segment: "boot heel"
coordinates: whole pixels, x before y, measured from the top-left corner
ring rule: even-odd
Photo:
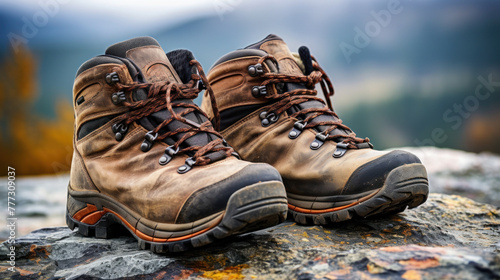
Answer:
[[[78,231],[82,236],[87,236],[106,239],[118,235],[120,231],[121,224],[113,214],[109,213],[103,213],[97,209],[96,205],[89,204],[76,200],[68,193],[67,201],[66,224],[72,230],[78,227]]]
[[[94,237],[104,239],[108,239],[119,235],[123,232],[127,232],[116,218],[111,213],[107,213],[102,216],[95,224],[87,224],[83,222],[76,220],[70,216],[68,211],[66,217],[66,222],[67,226],[71,229],[78,228],[77,231],[82,235],[88,237]]]
[[[95,225],[90,225],[77,221],[70,216],[69,212],[67,212],[66,217],[66,223],[68,227],[73,231],[76,227],[78,232],[79,233],[84,236],[89,237],[93,237],[95,232]]]

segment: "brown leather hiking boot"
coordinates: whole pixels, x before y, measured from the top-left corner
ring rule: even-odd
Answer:
[[[289,211],[297,222],[323,224],[348,220],[354,217],[365,217],[378,214],[389,214],[403,211],[408,206],[412,208],[422,204],[428,196],[428,182],[425,168],[417,157],[410,153],[398,150],[390,152],[375,151],[368,139],[358,138],[339,118],[333,110],[329,98],[333,93],[333,88],[329,79],[305,46],[301,47],[298,54],[292,54],[283,40],[275,35],[269,35],[264,40],[228,54],[219,59],[211,69],[208,78],[214,93],[221,119],[221,133],[246,161],[270,163],[280,172],[287,192]],[[201,107],[210,117],[214,117],[210,99],[205,93]],[[320,83],[328,105],[321,99],[316,97],[315,86]]]
[[[279,173],[267,164],[257,164],[239,160],[233,150],[214,129],[207,117],[192,101],[204,86],[208,87],[207,91],[213,95],[200,65],[189,51],[181,50],[165,53],[154,39],[149,37],[139,37],[110,46],[105,53],[86,62],[78,70],[73,91],[75,118],[74,153],[68,190],[67,223],[72,230],[76,225],[81,235],[108,238],[118,229],[125,227],[139,242],[141,248],[159,252],[183,251],[193,247],[198,247],[228,236],[261,229],[278,224],[286,218],[287,210],[286,194]]]

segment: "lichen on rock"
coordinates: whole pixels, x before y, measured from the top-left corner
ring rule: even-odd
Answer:
[[[211,245],[179,254],[160,255],[138,249],[136,240],[129,236],[110,239],[86,238],[64,227],[46,228],[35,231],[16,240],[16,273],[9,272],[5,261],[0,264],[0,278],[25,279],[75,279],[80,277],[110,279],[192,279],[197,278],[220,279],[371,279],[436,279],[461,277],[467,279],[491,279],[500,278],[500,209],[494,206],[475,202],[469,199],[453,195],[431,194],[427,202],[419,207],[394,216],[349,221],[328,226],[298,225],[290,220],[272,228],[240,236],[233,237]],[[0,260],[6,259],[7,247],[5,242],[0,248]]]

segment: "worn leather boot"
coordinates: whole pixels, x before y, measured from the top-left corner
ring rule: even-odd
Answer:
[[[428,196],[428,182],[425,168],[417,157],[410,153],[398,150],[387,152],[373,150],[369,139],[358,138],[339,118],[333,110],[329,99],[333,92],[333,88],[328,77],[305,47],[301,47],[298,54],[292,54],[282,39],[275,35],[269,35],[264,40],[228,54],[219,59],[210,70],[208,80],[214,92],[221,119],[221,133],[245,160],[269,163],[280,172],[287,192],[289,211],[297,222],[323,224],[348,220],[354,217],[366,217],[371,215],[396,213],[422,204]],[[205,93],[201,107],[210,117],[214,117],[211,101]],[[315,87],[319,83],[324,93],[327,103],[317,97]]]
[[[108,238],[118,229],[125,227],[139,242],[141,248],[159,252],[182,251],[210,243],[216,239],[273,226],[283,221],[287,213],[286,193],[279,174],[271,165],[238,160],[238,156],[213,127],[207,117],[192,101],[204,86],[212,94],[201,67],[188,50],[176,50],[166,54],[155,40],[149,37],[141,37],[112,45],[106,50],[105,55],[95,57],[84,63],[78,70],[73,91],[75,118],[74,150],[68,194],[67,209],[67,223],[70,228],[78,227],[78,231],[85,236]]]

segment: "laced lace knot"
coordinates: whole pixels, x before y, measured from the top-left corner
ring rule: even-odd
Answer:
[[[119,82],[115,83],[117,89],[124,92],[130,92],[142,89],[147,91],[147,99],[121,103],[129,109],[119,118],[118,123],[126,127],[130,124],[140,119],[162,110],[167,109],[170,115],[151,131],[146,134],[145,141],[149,141],[149,145],[140,146],[143,151],[148,151],[154,141],[161,141],[167,138],[175,139],[177,135],[183,134],[174,144],[167,148],[165,153],[171,156],[176,154],[194,152],[193,156],[186,160],[186,164],[192,165],[205,165],[214,161],[206,154],[222,151],[227,157],[235,154],[233,148],[229,147],[226,142],[222,139],[222,135],[217,131],[220,123],[220,117],[214,95],[202,68],[199,62],[191,59],[190,64],[195,66],[198,72],[191,75],[191,79],[188,83],[184,84],[171,81],[162,81],[150,83],[143,83],[135,82],[131,84],[123,84]],[[199,92],[202,90],[204,85],[211,99],[212,107],[214,114],[214,127],[208,119],[208,117],[199,107],[192,103],[186,103],[178,100],[187,99],[191,100],[197,97]],[[189,138],[201,132],[209,133],[218,137],[203,146],[182,145]],[[208,120],[200,124],[184,117],[191,112],[196,112],[205,116]],[[175,120],[186,124],[187,126],[172,130],[163,129]],[[175,112],[173,108],[184,108],[179,112]],[[160,164],[166,164],[165,160],[160,159]]]
[[[299,119],[302,124],[306,124],[301,129],[313,128],[321,126],[328,126],[328,128],[320,133],[324,135],[323,140],[344,139],[340,141],[346,148],[357,149],[361,147],[371,147],[369,138],[359,138],[349,127],[342,123],[342,121],[334,111],[330,98],[334,93],[332,82],[325,72],[319,65],[314,57],[311,56],[312,60],[313,70],[309,75],[292,75],[266,72],[260,75],[265,79],[261,84],[262,87],[270,84],[289,83],[303,83],[307,87],[304,89],[296,89],[282,93],[278,92],[264,95],[265,98],[270,100],[272,104],[267,110],[267,115],[271,114],[278,116],[282,113],[295,105],[308,101],[314,100],[326,105],[322,108],[312,108],[302,109],[290,115],[290,117]],[[332,115],[336,120],[320,121],[315,121],[314,119],[321,115]],[[319,83],[322,89],[326,102],[323,99],[316,97],[317,93],[315,86]],[[265,60],[269,59],[278,65],[276,60],[271,54],[260,58],[258,63],[263,64]],[[337,128],[345,130],[349,134],[330,134]],[[358,145],[362,143],[368,143],[363,145]]]

